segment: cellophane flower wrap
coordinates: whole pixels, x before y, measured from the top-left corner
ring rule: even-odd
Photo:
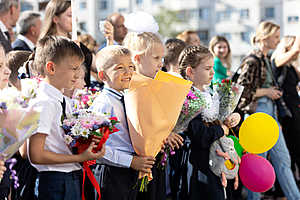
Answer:
[[[5,161],[9,164],[8,171],[10,172],[10,176],[13,181],[15,189],[19,187],[18,178],[17,174],[13,167],[17,162],[15,158],[11,158],[19,149],[23,145],[25,140],[31,136],[37,130],[40,116],[41,108],[32,108],[28,106],[28,101],[36,96],[36,91],[37,87],[32,87],[30,95],[22,90],[22,92],[12,87],[8,87],[0,91],[0,155],[0,159]]]
[[[219,120],[223,122],[235,109],[238,103],[243,91],[244,87],[235,83],[228,79],[224,79],[220,82],[222,83],[217,83],[213,85],[214,89],[214,91],[218,93],[219,97]]]
[[[190,121],[200,113],[206,107],[206,103],[205,99],[201,93],[202,92],[198,89],[194,87],[192,87],[187,96],[182,107],[182,109],[176,124],[173,130],[173,132],[178,133],[183,132],[187,127]]]
[[[9,159],[15,153],[28,137],[29,137],[36,131],[38,124],[41,110],[38,108],[32,108],[28,107],[29,100],[36,96],[24,96],[24,94],[11,86],[0,91],[0,110],[1,108],[0,117],[1,124],[0,127],[0,156],[5,160]],[[32,94],[34,93],[32,90]]]
[[[62,127],[65,132],[64,138],[66,143],[74,154],[80,154],[86,150],[90,145],[94,136],[97,136],[100,141],[97,147],[92,152],[98,152],[102,147],[109,137],[109,135],[118,131],[120,131],[114,126],[118,123],[118,119],[115,117],[109,118],[104,115],[98,115],[89,110],[85,109],[74,110],[71,114],[67,114],[66,118],[62,117]],[[92,172],[89,167],[91,165],[96,164],[96,160],[83,162],[83,185],[85,181],[85,175],[87,175],[98,194],[99,200],[101,199],[100,188]],[[84,184],[82,190],[82,199],[85,200],[84,193]]]
[[[77,101],[78,102],[74,105],[72,106],[78,109],[88,109],[92,104],[95,99],[100,93],[100,91],[96,89],[92,88],[87,88],[80,90],[76,90],[72,98],[73,99]]]

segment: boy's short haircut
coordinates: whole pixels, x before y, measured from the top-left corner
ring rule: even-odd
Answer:
[[[166,51],[167,52],[164,58],[164,65],[174,64],[175,66],[178,62],[178,59],[180,54],[185,47],[186,47],[186,43],[179,39],[174,38],[170,38],[172,39],[168,39],[165,43]]]
[[[68,57],[77,57],[82,60],[82,63],[84,61],[84,57],[83,53],[80,48],[76,43],[65,37],[57,36],[45,36],[45,37],[39,40],[36,47],[36,53],[34,61],[34,65],[35,71],[36,71],[41,75],[45,75],[45,67],[47,62],[51,61],[57,64],[59,63]]]
[[[128,47],[126,48],[130,49],[133,54],[143,54],[152,53],[150,50],[157,44],[161,44],[163,47],[163,43],[160,38],[159,35],[151,32],[145,32],[141,33],[133,32],[129,32],[124,39],[123,44],[123,46]]]
[[[14,85],[17,83],[18,77],[18,72],[19,68],[23,66],[24,64],[29,58],[31,54],[31,52],[29,51],[21,51],[17,50],[19,51],[12,51],[7,54],[6,60],[7,66],[11,71],[11,73],[9,79],[10,83]]]
[[[119,64],[118,61],[119,61],[118,58],[124,56],[131,56],[131,54],[130,50],[125,47],[118,45],[111,45],[102,49],[97,53],[96,58],[96,63],[97,71],[104,71],[115,64]]]

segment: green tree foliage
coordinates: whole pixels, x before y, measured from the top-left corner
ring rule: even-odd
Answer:
[[[159,25],[159,32],[162,36],[167,37],[175,37],[178,33],[175,28],[181,21],[178,17],[178,11],[173,11],[168,9],[164,7],[161,7],[159,12],[154,16],[156,20]]]

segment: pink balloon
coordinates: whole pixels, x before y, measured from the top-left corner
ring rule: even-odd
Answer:
[[[273,185],[275,181],[275,172],[273,167],[269,161],[262,157],[254,154],[246,154],[242,156],[239,172],[239,175],[242,182],[245,187],[254,192],[264,192],[270,189]]]

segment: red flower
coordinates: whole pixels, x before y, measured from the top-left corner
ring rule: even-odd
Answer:
[[[225,79],[224,80],[223,78],[222,83],[225,83]]]

